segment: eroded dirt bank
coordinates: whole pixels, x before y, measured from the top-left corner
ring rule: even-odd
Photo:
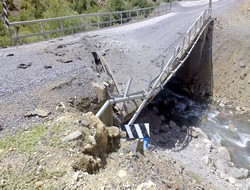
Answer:
[[[234,108],[241,112],[245,112],[250,109],[250,39],[250,0],[245,0],[241,6],[237,9],[232,10],[230,13],[221,15],[215,18],[214,34],[213,41],[213,77],[214,89],[213,91],[214,95],[214,99],[223,106],[225,105]]]

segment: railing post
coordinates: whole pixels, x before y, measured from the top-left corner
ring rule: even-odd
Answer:
[[[10,41],[10,46],[12,46],[12,35],[10,27],[8,29]]]
[[[98,23],[98,29],[100,29],[100,17],[101,16],[97,15]]]
[[[83,31],[85,31],[85,26],[86,28],[85,23],[86,25],[85,18],[85,17],[81,17],[81,19],[83,27]]]
[[[59,20],[61,29],[61,35],[64,36],[64,29],[62,21],[63,20]]]
[[[212,7],[212,0],[209,0],[209,9],[213,8]]]
[[[110,18],[110,26],[112,26],[112,14],[109,14]]]
[[[131,11],[129,11],[129,21],[131,21]]]
[[[120,17],[121,25],[123,22],[123,17],[122,13],[120,13]]]
[[[172,0],[170,0],[170,11],[171,13],[172,5]]]
[[[44,23],[42,22],[41,21],[42,32],[44,40],[45,38],[44,27]]]
[[[189,31],[189,38],[188,41],[190,45],[191,39],[191,28]]]
[[[183,39],[182,50],[182,54],[184,54],[185,48],[186,35],[185,37],[184,35]]]
[[[195,22],[194,34],[196,37],[197,29],[197,25],[198,21]]]
[[[17,42],[19,46],[20,44],[18,33],[16,26],[15,24],[14,27],[15,39]]]

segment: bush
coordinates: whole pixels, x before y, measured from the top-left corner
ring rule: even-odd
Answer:
[[[123,0],[109,0],[108,3],[108,9],[110,12],[115,11],[121,11],[125,10],[125,4]]]

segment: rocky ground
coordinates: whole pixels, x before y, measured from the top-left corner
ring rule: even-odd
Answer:
[[[249,169],[239,169],[235,167],[230,158],[228,151],[222,146],[211,141],[200,129],[193,126],[179,126],[173,120],[168,121],[157,114],[157,110],[145,110],[150,115],[154,125],[151,132],[149,150],[143,150],[141,142],[135,141],[128,141],[124,138],[124,134],[116,127],[105,126],[102,122],[91,113],[85,113],[79,112],[95,107],[101,99],[96,97],[92,100],[80,99],[71,95],[83,93],[86,97],[95,96],[88,91],[71,92],[71,85],[79,85],[84,80],[85,89],[94,90],[93,84],[98,68],[92,55],[83,54],[79,51],[74,53],[80,60],[73,60],[66,47],[55,45],[48,49],[44,49],[41,55],[33,54],[41,60],[43,56],[53,55],[53,59],[59,60],[51,68],[58,68],[58,76],[66,73],[59,67],[71,60],[80,71],[89,71],[87,76],[77,72],[75,74],[75,79],[66,81],[58,81],[58,85],[47,86],[50,90],[34,88],[34,94],[27,99],[26,94],[21,94],[28,102],[21,104],[28,104],[34,101],[38,102],[43,93],[49,93],[48,97],[40,107],[50,104],[51,110],[33,109],[22,111],[26,122],[33,121],[42,121],[42,124],[37,124],[32,127],[25,127],[13,136],[5,131],[5,136],[1,131],[0,152],[0,189],[82,189],[86,190],[95,189],[134,189],[138,190],[149,189],[222,189],[234,190],[250,189]],[[214,68],[214,99],[222,106],[230,106],[243,113],[249,109],[249,64],[250,58],[248,54],[249,46],[249,27],[250,1],[246,0],[240,8],[229,15],[217,17],[215,21],[213,56]],[[29,67],[36,66],[34,61],[31,66],[24,60],[16,74],[22,75],[23,67]],[[59,103],[63,98],[60,89],[71,93],[64,95],[70,98],[66,103]],[[44,64],[42,70],[39,65],[33,69],[47,71],[51,65]],[[13,92],[8,92],[8,85],[2,93],[13,98]],[[57,102],[49,102],[49,96],[59,97]],[[12,113],[15,107],[7,107],[6,112]],[[83,64],[85,60],[93,61],[93,64]],[[81,43],[76,43],[75,46],[80,50]],[[31,84],[26,81],[21,87]],[[72,43],[62,43],[69,47]],[[2,106],[7,106],[7,102],[3,102]],[[31,99],[38,95],[37,100]],[[14,65],[15,69],[19,65]],[[144,112],[142,112],[142,122]],[[0,126],[0,131],[4,128]]]

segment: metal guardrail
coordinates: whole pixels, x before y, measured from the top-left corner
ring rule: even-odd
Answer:
[[[13,22],[9,24],[10,30],[10,41],[19,44],[45,40],[53,38],[72,34],[85,31],[93,30],[125,23],[135,20],[146,18],[150,16],[161,15],[167,13],[171,11],[171,4],[169,3],[162,9],[156,9],[156,7],[152,7],[137,9],[114,12],[103,13],[85,14],[71,16],[67,16],[61,17],[27,21]],[[25,32],[25,28],[28,28],[33,31],[32,33],[28,32]]]
[[[170,57],[168,58],[166,63],[163,63],[161,72],[159,75],[149,82],[148,89],[145,89],[137,93],[131,94],[126,93],[121,97],[116,98],[112,98],[106,101],[106,102],[98,112],[96,115],[97,117],[101,117],[104,112],[109,106],[113,104],[120,103],[143,98],[143,100],[141,104],[131,119],[128,124],[133,124],[136,119],[141,111],[149,101],[151,99],[157,95],[166,84],[174,75],[183,64],[190,54],[207,25],[211,20],[211,14],[212,10],[208,9],[203,12],[187,31],[187,32],[180,37],[177,42],[175,48],[170,50]],[[124,92],[128,92],[131,81],[130,79]]]

